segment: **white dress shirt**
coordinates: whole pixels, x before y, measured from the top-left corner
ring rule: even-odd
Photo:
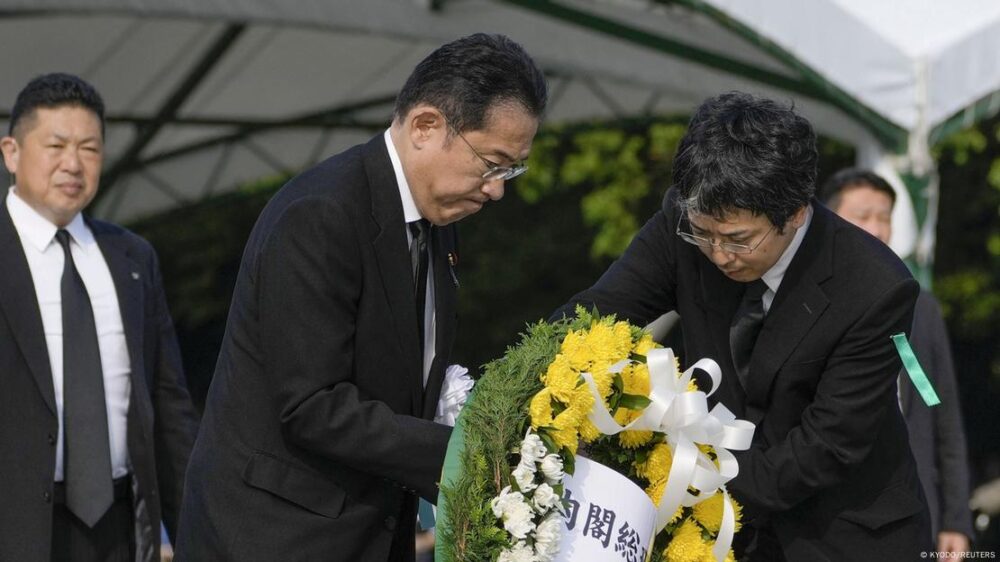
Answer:
[[[74,262],[89,295],[95,319],[104,383],[113,479],[129,474],[127,448],[127,416],[131,386],[129,356],[116,292],[109,268],[92,233],[79,214],[65,228],[71,236],[71,250]],[[17,195],[16,186],[10,188],[6,200],[6,205],[26,256],[33,282],[43,325],[53,381],[59,424],[54,481],[62,481],[64,467],[63,386],[63,337],[61,285],[65,259],[63,249],[55,238],[58,228],[37,212]]]
[[[434,298],[433,244],[428,243],[428,254],[429,258],[427,275],[428,275],[423,323],[424,323],[423,378],[424,385],[426,386],[431,366],[435,357],[436,329],[436,310]],[[412,244],[412,236],[408,224],[422,218],[412,196],[398,153],[395,148],[388,128],[384,134],[385,141],[396,178],[404,213],[404,219],[407,224],[406,230],[408,244]]]
[[[807,212],[805,220],[802,226],[798,228],[791,242],[777,261],[761,278],[768,287],[762,298],[764,312],[767,314],[783,279],[787,269],[799,248],[811,223],[813,211],[810,204],[806,209]]]

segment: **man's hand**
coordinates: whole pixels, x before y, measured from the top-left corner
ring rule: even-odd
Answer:
[[[951,531],[943,531],[938,534],[937,549],[939,552],[958,553],[963,553],[968,551],[969,547],[969,539],[963,533]]]

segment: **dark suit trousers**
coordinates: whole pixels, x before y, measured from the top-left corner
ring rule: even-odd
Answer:
[[[129,489],[129,478],[125,477],[115,481],[115,501],[93,528],[89,528],[70,512],[65,504],[65,498],[60,489],[61,484],[57,485],[53,510],[53,525],[51,558],[52,562],[133,562],[136,549],[132,502],[132,495]]]

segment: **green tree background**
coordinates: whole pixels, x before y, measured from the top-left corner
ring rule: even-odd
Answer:
[[[456,362],[477,367],[501,354],[528,322],[544,318],[576,292],[590,285],[623,250],[639,228],[658,208],[670,181],[672,156],[685,129],[683,121],[669,119],[621,121],[547,127],[536,139],[529,163],[531,171],[509,185],[505,200],[460,223],[460,329],[456,346]],[[933,288],[943,305],[954,346],[974,466],[980,472],[978,480],[1000,473],[997,446],[1000,441],[1000,411],[993,406],[1000,394],[1000,211],[1000,120],[994,119],[954,135],[936,146],[942,185]],[[170,303],[181,342],[192,392],[201,407],[214,367],[243,247],[257,216],[268,199],[292,173],[264,179],[238,191],[130,225],[154,244],[160,254]],[[820,139],[820,180],[854,160],[852,148],[828,139]]]

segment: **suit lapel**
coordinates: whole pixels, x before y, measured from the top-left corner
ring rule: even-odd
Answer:
[[[108,228],[105,224],[86,218],[87,223],[94,235],[111,275],[115,288],[129,355],[133,386],[138,384],[143,388],[147,386],[147,381],[141,380],[140,373],[144,373],[142,366],[143,308],[143,270],[131,255],[120,230]]]
[[[706,259],[702,258],[697,260],[701,282],[700,301],[708,317],[707,322],[715,353],[715,358],[725,374],[722,380],[717,399],[732,410],[736,415],[741,416],[745,400],[745,393],[736,376],[736,371],[733,365],[729,336],[729,326],[742,297],[744,284],[732,281],[723,275],[716,266]]]
[[[766,399],[775,375],[829,305],[829,300],[818,284],[832,276],[833,223],[824,207],[813,205],[813,217],[809,230],[787,270],[765,320],[751,358],[749,382],[746,391],[748,404],[758,408],[766,407]]]
[[[425,419],[432,419],[438,403],[446,369],[446,364],[455,334],[456,324],[454,320],[457,309],[457,278],[451,260],[457,260],[457,250],[455,246],[455,226],[448,226],[433,229],[434,267],[434,292],[436,323],[435,346],[435,356],[424,392],[424,405],[422,415]]]
[[[378,228],[372,241],[386,298],[390,305],[393,328],[401,344],[405,368],[409,375],[407,384],[410,390],[412,411],[418,413],[422,411],[423,393],[422,355],[417,328],[416,304],[413,293],[412,273],[405,229],[405,222],[396,179],[383,136],[379,134],[367,144],[364,150],[364,163],[372,198],[372,217]]]
[[[32,277],[26,257],[3,198],[0,198],[0,269],[3,273],[0,277],[0,313],[6,317],[15,340],[23,355],[44,400],[51,412],[55,415],[56,410],[51,368],[42,321]]]

